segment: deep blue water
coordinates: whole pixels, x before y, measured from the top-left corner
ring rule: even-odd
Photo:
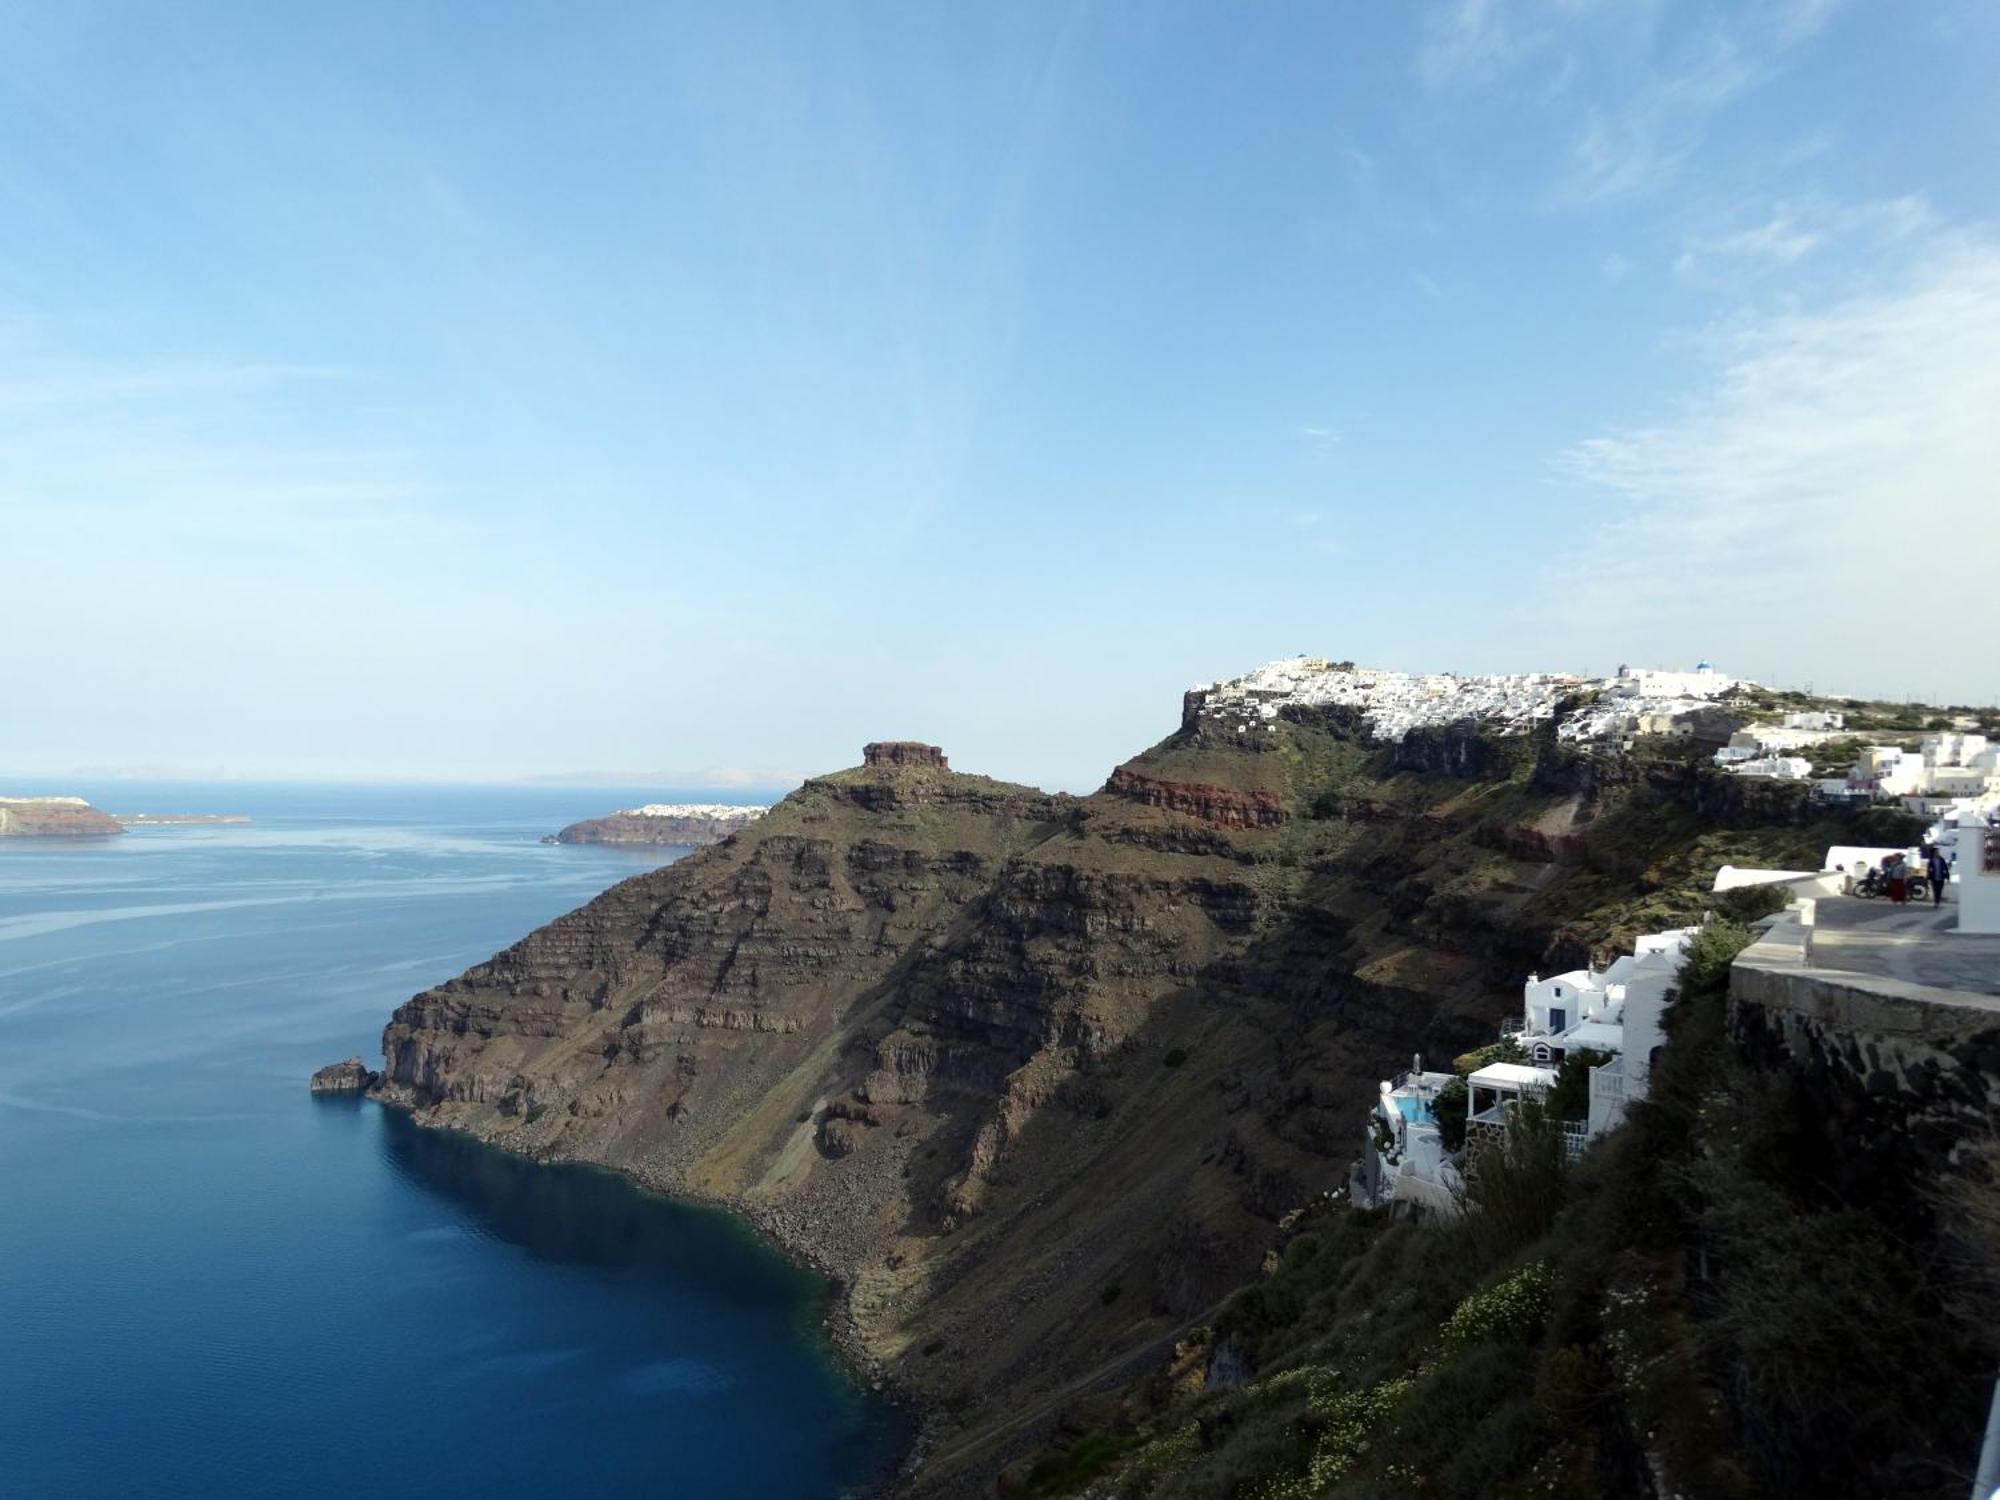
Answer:
[[[355,1099],[313,1099],[305,1084],[314,1067],[358,1051],[377,1064],[380,1027],[394,1006],[665,855],[536,842],[565,822],[671,791],[147,786],[66,786],[111,811],[248,811],[252,825],[151,828],[100,841],[0,840],[0,1496],[535,1495],[614,1494],[804,1500],[863,1488],[896,1456],[897,1417],[844,1379],[817,1332],[824,1288],[727,1217],[643,1194],[609,1172],[533,1165]]]

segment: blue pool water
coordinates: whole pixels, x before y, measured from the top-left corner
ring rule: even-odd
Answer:
[[[1406,1121],[1432,1123],[1435,1119],[1430,1105],[1425,1101],[1405,1096],[1396,1096],[1395,1101],[1398,1109]]]
[[[902,1437],[897,1415],[844,1378],[817,1332],[824,1288],[723,1215],[661,1200],[594,1169],[539,1167],[355,1099],[313,1099],[304,1084],[313,1067],[358,1051],[375,1063],[381,1026],[393,1006],[666,854],[537,843],[563,823],[664,791],[80,786],[10,787],[77,791],[112,811],[249,811],[252,825],[165,827],[89,842],[0,839],[0,1496],[522,1495],[628,1494],[806,1500],[863,1490],[894,1459]]]

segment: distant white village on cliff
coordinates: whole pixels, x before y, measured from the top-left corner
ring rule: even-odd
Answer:
[[[1852,729],[1836,708],[1764,711],[1773,696],[1701,662],[1692,672],[1622,667],[1608,679],[1556,673],[1491,675],[1411,674],[1299,656],[1270,663],[1238,678],[1192,689],[1211,722],[1248,734],[1292,706],[1357,708],[1373,739],[1398,743],[1413,731],[1471,721],[1504,733],[1525,733],[1573,705],[1556,727],[1558,741],[1583,747],[1618,749],[1645,737],[1684,741],[1724,773],[1808,785],[1810,796],[1834,803],[1889,803],[1934,820],[1921,849],[1830,847],[1819,871],[1719,869],[1713,881],[1718,894],[1747,885],[1780,885],[1791,904],[1766,942],[1789,977],[1812,974],[1814,908],[1877,892],[1880,875],[1945,870],[1936,899],[1954,908],[1941,924],[1904,923],[1887,941],[1899,945],[1899,972],[1954,933],[1991,943],[2000,926],[2000,749],[1970,722],[1926,732]],[[1545,1112],[1571,1158],[1622,1122],[1629,1104],[1646,1098],[1680,966],[1700,926],[1650,933],[1607,965],[1524,979],[1520,1017],[1504,1027],[1502,1040],[1439,1072],[1414,1059],[1410,1070],[1381,1084],[1348,1190],[1356,1205],[1456,1213],[1462,1209],[1471,1154],[1481,1141],[1504,1136],[1530,1104]],[[1965,1003],[1951,988],[1917,991],[1906,986],[1897,999]],[[1816,751],[1841,774],[1821,775],[1804,751]],[[1577,1096],[1555,1103],[1573,1073]],[[1849,985],[1890,983],[1847,974]]]
[[[1566,699],[1581,705],[1556,726],[1558,740],[1577,745],[1617,746],[1644,737],[1721,740],[1711,757],[1716,765],[1738,776],[1813,783],[1814,794],[1833,801],[1901,801],[1907,810],[1955,825],[1969,815],[2000,811],[2000,748],[1970,726],[1923,734],[1920,743],[1859,743],[1839,775],[1818,776],[1812,759],[1797,752],[1853,738],[1840,711],[1816,709],[1765,714],[1731,711],[1758,687],[1702,662],[1691,671],[1622,667],[1610,678],[1560,673],[1508,674],[1404,673],[1305,656],[1276,660],[1235,679],[1193,688],[1215,720],[1246,730],[1275,719],[1287,706],[1359,708],[1373,738],[1398,742],[1413,730],[1472,720],[1517,734],[1553,717]],[[1875,741],[1906,738],[1878,732]]]

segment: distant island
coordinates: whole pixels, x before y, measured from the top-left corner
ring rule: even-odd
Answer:
[[[78,796],[0,796],[0,837],[96,837],[123,833],[127,828],[190,824],[248,824],[251,820],[248,815],[231,813],[147,813],[113,814],[105,812]]]
[[[642,845],[700,847],[714,844],[751,825],[767,811],[766,807],[719,804],[654,804],[616,811],[604,817],[576,822],[543,839],[542,843]]]
[[[229,813],[133,813],[114,815],[119,824],[127,826],[154,826],[192,824],[246,824],[252,821],[248,815]]]
[[[0,837],[83,837],[121,834],[125,829],[118,819],[94,807],[79,796],[31,796],[27,797],[0,797]]]

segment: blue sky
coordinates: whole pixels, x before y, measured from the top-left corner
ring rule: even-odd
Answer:
[[[1983,3],[1438,0],[1428,4],[419,4],[0,4],[0,674],[0,770],[499,779],[568,773],[742,785],[851,764],[868,737],[935,738],[966,768],[1075,788],[1173,728],[1185,686],[1303,650],[1410,668],[1607,670],[1619,660],[1693,661],[1819,688],[1993,701],[2000,679],[2000,10]]]

